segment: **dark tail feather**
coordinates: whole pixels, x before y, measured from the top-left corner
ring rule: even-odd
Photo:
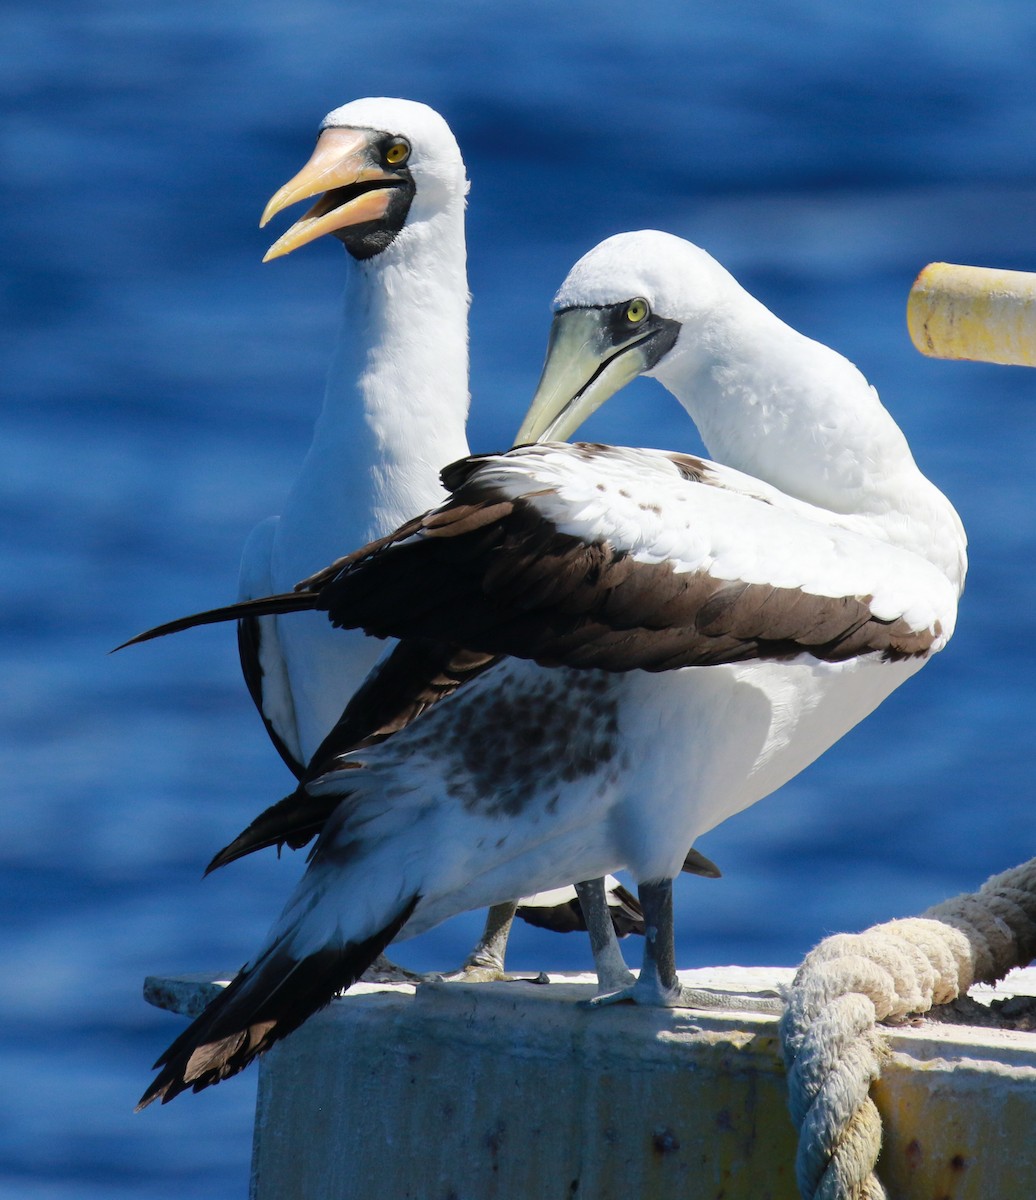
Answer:
[[[619,883],[608,893],[609,913],[617,937],[621,938],[633,933],[643,935],[645,930],[643,911],[636,897]]]
[[[707,878],[722,878],[722,873],[716,864],[693,848],[688,853],[682,867],[683,872],[695,874]]]
[[[161,1072],[141,1097],[137,1112],[159,1098],[164,1104],[188,1088],[196,1092],[233,1075],[331,1001],[338,992],[352,984],[394,938],[413,911],[419,898],[415,895],[379,933],[361,943],[326,948],[302,960],[293,960],[282,944],[273,946],[252,968],[243,970],[154,1064]]]
[[[515,914],[529,925],[559,933],[586,932],[587,928],[580,904],[576,897],[553,906],[519,904]],[[608,889],[607,897],[609,915],[617,937],[624,937],[631,933],[644,934],[643,914],[638,899],[620,884],[616,884]]]
[[[291,592],[241,602],[189,615],[152,628],[128,640],[115,648],[113,653],[126,647],[202,625],[225,622],[248,617],[256,617],[311,610],[317,607],[318,595],[306,592]]]
[[[518,905],[517,916],[529,924],[555,932],[566,933],[587,930],[579,900],[573,899],[551,907],[536,905]],[[608,906],[610,918],[617,937],[622,938],[631,934],[644,935],[644,923],[642,909],[636,897],[619,883],[608,889]],[[721,878],[721,871],[712,861],[693,848],[687,854],[682,871],[710,878]]]
[[[341,801],[341,794],[312,796],[304,788],[300,788],[267,809],[230,843],[215,855],[206,868],[205,875],[229,863],[266,847],[287,845],[292,849],[299,849],[319,833],[329,816]]]
[[[545,929],[557,933],[586,932],[586,925],[578,899],[574,898],[553,906],[531,905],[519,904],[516,910],[516,916],[535,928]]]

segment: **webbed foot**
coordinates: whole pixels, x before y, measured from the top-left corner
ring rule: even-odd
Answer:
[[[583,1002],[583,1006],[591,1009],[624,1003],[631,1003],[649,1007],[684,1008],[702,1011],[739,1011],[781,1014],[784,1008],[784,1002],[776,991],[769,990],[747,994],[738,994],[716,990],[687,987],[680,985],[665,987],[654,972],[643,973],[633,985],[605,993]]]
[[[370,965],[360,978],[360,982],[371,983],[420,983],[426,980],[427,976],[409,970],[394,963],[382,954]]]

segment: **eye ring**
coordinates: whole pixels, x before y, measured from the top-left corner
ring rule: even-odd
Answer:
[[[405,138],[395,138],[386,146],[384,153],[384,160],[387,165],[397,167],[405,164],[411,153],[411,146]]]
[[[628,322],[635,325],[641,324],[648,316],[650,312],[650,307],[646,299],[640,297],[636,297],[629,302],[625,310],[625,317]]]

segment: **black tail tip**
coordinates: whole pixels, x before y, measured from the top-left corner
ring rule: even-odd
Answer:
[[[168,1103],[183,1088],[172,1090],[171,1086],[172,1081],[164,1081],[161,1076],[154,1080],[141,1097],[134,1109],[134,1113],[141,1112],[157,1100],[162,1104]]]
[[[692,848],[688,853],[682,868],[683,872],[694,874],[707,878],[717,879],[722,877],[722,873],[719,867],[711,860],[697,850]]]
[[[165,1104],[187,1089],[198,1092],[240,1072],[275,1043],[288,1035],[355,981],[394,938],[413,912],[421,896],[413,895],[380,931],[359,943],[330,944],[298,960],[281,940],[262,953],[254,966],[244,968],[160,1057],[155,1068],[161,1070],[138,1102],[137,1112],[159,1099]]]

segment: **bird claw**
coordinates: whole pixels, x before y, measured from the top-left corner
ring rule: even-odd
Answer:
[[[517,975],[506,972],[500,967],[487,964],[466,965],[455,971],[428,976],[436,982],[463,983],[512,982],[542,985],[550,982],[548,975],[544,972],[540,972],[535,975]]]
[[[458,983],[479,983],[508,981],[514,978],[498,966],[482,964],[463,965],[459,970],[438,973],[431,977],[437,982]]]
[[[586,1007],[594,1009],[624,1003],[631,1003],[649,1007],[664,1007],[668,1008],[693,1007],[684,994],[691,991],[681,987],[665,988],[656,980],[642,974],[641,977],[635,979],[630,985],[611,991],[605,992],[585,1002]]]
[[[637,978],[634,984],[601,994],[583,1002],[583,1007],[595,1009],[622,1003],[632,1003],[648,1007],[681,1008],[709,1011],[742,1011],[779,1014],[783,1012],[784,1002],[777,992],[763,992],[744,995],[681,986],[665,987],[657,979]]]

